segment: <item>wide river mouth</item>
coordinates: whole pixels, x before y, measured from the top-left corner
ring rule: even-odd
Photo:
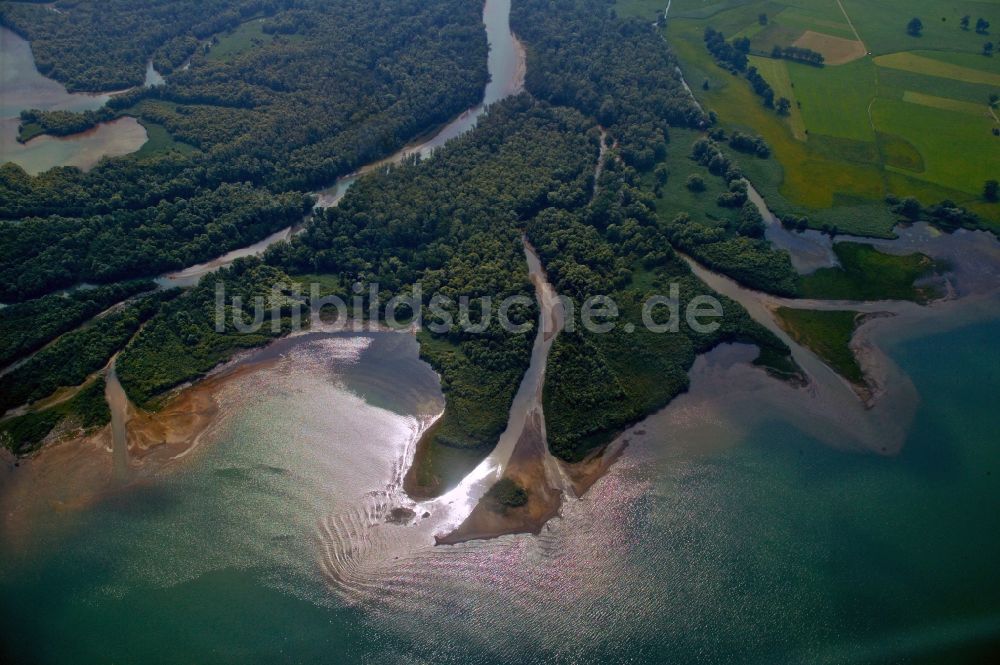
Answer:
[[[42,662],[103,662],[136,658],[157,663],[165,641],[173,644],[169,658],[195,660],[209,648],[224,661],[285,662],[348,654],[378,661],[504,662],[535,659],[570,660],[621,656],[688,661],[699,653],[749,663],[763,649],[800,662],[861,662],[995,638],[1000,620],[993,612],[1000,595],[995,576],[995,503],[1000,452],[995,444],[995,396],[1000,355],[992,341],[1000,331],[1000,303],[958,311],[947,332],[928,326],[888,332],[881,341],[922,397],[901,452],[889,457],[837,450],[796,423],[793,390],[751,367],[752,348],[726,345],[696,361],[690,392],[624,435],[631,443],[622,457],[582,500],[571,500],[539,536],[513,536],[438,548],[428,541],[427,528],[451,508],[447,503],[422,507],[402,525],[389,521],[409,450],[442,406],[437,377],[418,357],[414,337],[398,333],[310,336],[273,349],[256,370],[224,384],[216,394],[224,416],[193,452],[84,509],[55,503],[29,540],[3,543],[0,619],[19,628],[16,641],[3,645],[13,654],[43,654]]]
[[[957,275],[970,298],[943,304],[935,316],[916,316],[876,328],[872,338],[912,390],[912,411],[892,455],[866,453],[800,408],[811,397],[752,368],[753,348],[729,344],[697,359],[689,392],[620,437],[629,444],[622,457],[582,500],[570,500],[541,533],[435,548],[431,535],[467,508],[468,492],[421,504],[407,503],[400,486],[415,443],[444,406],[438,376],[419,358],[416,339],[405,333],[315,334],[284,340],[247,360],[245,371],[212,389],[220,416],[195,448],[160,465],[132,460],[132,485],[81,506],[53,491],[30,535],[0,540],[0,623],[0,654],[12,662],[315,662],[570,662],[606,660],[644,662],[892,662],[965,644],[971,659],[996,647],[1000,629],[996,518],[1000,460],[995,399],[1000,383],[1000,313],[992,251],[979,236],[963,234],[937,241],[920,229],[905,242],[967,256],[973,244],[983,252],[982,267]],[[114,474],[122,460],[107,450],[96,473]],[[0,501],[0,517],[8,528],[18,506]],[[392,510],[409,507],[414,515],[394,524]],[[841,415],[835,402],[819,415],[833,422]],[[21,470],[0,474],[0,482],[12,484]]]

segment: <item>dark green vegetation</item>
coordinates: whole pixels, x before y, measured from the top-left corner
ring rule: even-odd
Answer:
[[[32,122],[23,122],[19,125],[18,132],[18,140],[23,143],[28,141],[31,139],[46,133],[45,129],[39,124]]]
[[[120,210],[84,217],[31,217],[18,223],[0,223],[0,243],[6,250],[0,258],[0,299],[14,299],[36,296],[81,282],[104,282],[140,275],[156,274],[183,267],[250,243],[262,237],[300,221],[313,204],[309,198],[296,193],[275,195],[247,184],[223,184],[213,190],[194,190],[189,197],[161,201],[155,205],[134,210]]]
[[[128,342],[144,322],[156,313],[162,303],[176,296],[177,291],[166,291],[142,298],[95,319],[88,325],[64,335],[0,378],[0,414],[20,405],[47,397],[60,387],[80,386],[92,374],[102,369],[116,352]]]
[[[924,303],[940,295],[932,287],[915,285],[916,281],[931,274],[940,267],[924,254],[913,254],[901,256],[882,253],[867,244],[841,242],[834,245],[834,251],[841,265],[839,268],[824,268],[802,278],[800,290],[802,297],[844,300],[909,300]]]
[[[775,108],[775,91],[762,75],[756,66],[749,65],[750,40],[746,37],[739,38],[728,42],[723,34],[710,26],[705,29],[704,36],[705,46],[715,59],[718,65],[725,70],[735,75],[744,74],[754,93],[761,98],[763,105],[770,109]],[[774,57],[781,58],[784,52],[780,47],[776,46]],[[783,114],[788,112],[788,100],[781,104],[781,110]]]
[[[453,484],[490,451],[507,422],[510,403],[529,361],[537,313],[533,289],[527,277],[525,256],[521,238],[525,223],[545,211],[577,209],[587,203],[598,150],[596,129],[573,110],[548,108],[523,95],[493,106],[473,132],[447,145],[426,161],[401,165],[385,174],[359,180],[337,207],[327,210],[289,243],[274,245],[264,259],[292,273],[326,273],[337,277],[340,284],[379,282],[383,303],[395,293],[408,296],[412,283],[421,282],[425,301],[436,293],[470,298],[470,322],[481,322],[480,298],[488,296],[493,299],[493,316],[483,332],[464,332],[456,302],[444,306],[453,324],[439,333],[426,330],[421,335],[421,353],[441,375],[449,409],[422,443],[421,458],[435,461],[418,467],[416,482],[429,493]],[[526,331],[517,335],[502,330],[495,309],[506,296],[521,295],[532,305],[511,310],[512,320],[530,323]],[[436,321],[425,317],[425,327]]]
[[[112,419],[105,395],[105,379],[99,376],[90,382],[71,398],[44,410],[13,417],[0,422],[0,445],[19,456],[34,451],[48,435],[58,427],[63,431],[70,431],[79,429],[88,430],[106,425]]]
[[[788,350],[777,338],[753,322],[737,304],[721,298],[724,313],[717,331],[699,334],[681,320],[677,332],[653,333],[642,322],[642,304],[652,295],[669,295],[671,284],[677,284],[682,308],[694,297],[712,292],[695,278],[671,246],[672,228],[658,217],[655,199],[643,186],[654,182],[662,188],[679,180],[671,168],[653,169],[674,151],[667,122],[700,125],[707,120],[691,103],[672,67],[671,55],[657,34],[641,22],[609,19],[601,2],[582,1],[561,3],[556,10],[544,1],[516,2],[511,23],[529,45],[528,87],[534,94],[573,105],[593,114],[591,86],[618,93],[613,96],[619,133],[657,138],[646,158],[636,158],[635,148],[626,143],[608,154],[595,197],[587,207],[574,211],[549,211],[528,222],[528,232],[557,291],[578,304],[597,294],[610,295],[617,303],[621,314],[612,330],[603,334],[579,328],[559,335],[550,355],[543,398],[549,444],[555,455],[573,462],[608,442],[623,428],[664,405],[687,387],[687,373],[696,355],[726,341],[748,341],[773,351],[767,356],[789,370]],[[721,178],[738,179],[738,169],[710,143],[699,143],[692,168],[704,169]],[[752,217],[721,230],[717,240],[762,236],[762,221]],[[629,69],[637,63],[657,63],[656,75]],[[665,311],[654,312],[654,321],[667,324]],[[588,79],[570,73],[584,71],[594,72]],[[661,112],[650,107],[650,100],[659,100]],[[686,109],[684,113],[667,114],[666,109]],[[733,201],[725,198],[723,207],[730,210]]]
[[[132,155],[137,159],[146,159],[162,153],[176,151],[184,154],[188,154],[197,150],[195,147],[174,138],[164,126],[144,118],[140,123],[146,129],[148,138],[141,148]]]
[[[512,5],[511,25],[514,32],[529,44],[526,86],[532,94],[551,103],[570,106],[595,119],[619,142],[620,156],[627,164],[641,170],[649,169],[667,153],[668,125],[687,127],[706,127],[709,120],[687,93],[675,71],[675,61],[660,37],[645,21],[611,19],[607,3],[597,0],[567,0],[554,5],[540,0],[516,0]]]
[[[162,0],[153,4],[64,2],[62,15],[42,6],[4,3],[0,19],[31,39],[44,72],[64,82],[100,80],[100,87],[119,85],[108,71],[131,78],[131,67],[141,74],[154,50],[171,48],[177,37],[198,39],[227,30],[257,13],[265,17],[262,31],[281,36],[220,62],[195,52],[189,69],[172,73],[166,85],[137,89],[112,99],[107,108],[90,114],[33,114],[31,125],[78,129],[121,112],[163,128],[175,140],[199,149],[195,152],[158,150],[106,161],[87,173],[61,167],[31,178],[15,165],[0,166],[0,221],[0,236],[5,251],[0,260],[0,300],[7,301],[37,296],[80,280],[107,281],[146,275],[209,259],[299,221],[310,205],[304,193],[383,156],[480,101],[486,78],[486,44],[479,6],[459,0],[406,0],[389,4],[347,0],[333,4],[312,0],[293,3],[223,2],[196,3]],[[163,18],[163,11],[184,19]],[[90,20],[100,8],[100,20]]]
[[[777,318],[782,327],[799,343],[810,349],[842,376],[856,385],[864,385],[863,372],[850,346],[851,339],[861,316],[857,311],[822,311],[795,309],[782,307],[777,310]]]
[[[516,481],[508,478],[502,478],[489,489],[484,498],[493,505],[496,510],[503,511],[509,508],[515,508],[523,506],[528,502],[528,495],[525,489],[519,485]]]
[[[688,154],[681,152],[686,146],[678,139],[663,165],[670,171],[699,169],[695,176],[703,183],[704,189],[683,191],[677,182],[667,181],[656,200],[656,208],[666,235],[676,248],[689,254],[704,265],[729,276],[752,288],[782,295],[796,295],[798,291],[797,277],[787,253],[776,251],[764,238],[765,224],[756,206],[748,200],[746,186],[740,165],[722,150],[715,141],[699,137],[692,145]],[[723,141],[726,137],[725,133],[717,130],[712,134]],[[691,137],[691,132],[675,132],[677,136]],[[761,157],[747,157],[752,161]]]
[[[79,112],[59,111],[22,110],[20,114],[20,129],[18,140],[25,142],[38,135],[47,134],[54,136],[68,136],[88,130],[100,123],[113,119],[116,114],[108,106],[99,110]]]
[[[30,40],[39,72],[64,83],[70,91],[95,91],[118,90],[144,83],[146,64],[151,58],[160,73],[169,73],[184,63],[196,50],[200,41],[216,33],[236,26],[248,17],[261,13],[272,15],[293,3],[281,0],[154,0],[137,4],[128,0],[84,0],[55,2],[56,13],[38,3],[5,3],[0,10],[0,23]]]
[[[745,341],[773,351],[769,358],[787,360],[788,350],[777,338],[752,321],[740,305],[719,296],[723,316],[701,318],[700,323],[720,323],[714,332],[699,332],[688,327],[684,314],[692,297],[715,294],[691,274],[687,265],[674,253],[662,230],[658,229],[650,202],[628,209],[637,218],[627,219],[621,207],[600,210],[599,202],[579,216],[562,215],[540,216],[529,225],[529,233],[558,292],[580,304],[595,293],[611,295],[619,309],[619,316],[609,332],[590,332],[576,322],[575,332],[565,331],[555,341],[549,360],[543,399],[548,439],[552,453],[568,461],[579,461],[589,452],[608,443],[622,429],[663,406],[688,387],[687,372],[696,356],[723,342]],[[648,330],[642,318],[643,305],[651,296],[671,296],[671,285],[678,288],[680,321],[675,332]],[[609,170],[602,180],[601,196],[611,201],[641,197],[636,174],[627,168]],[[670,324],[670,310],[663,305],[651,311],[652,319],[657,324]],[[610,224],[602,231],[601,214],[608,214],[619,224]],[[787,370],[793,363],[785,363],[779,370]]]
[[[126,347],[116,363],[116,370],[121,384],[131,399],[141,406],[151,409],[157,405],[154,399],[179,384],[202,377],[210,370],[240,350],[261,346],[291,330],[291,307],[294,302],[289,291],[272,293],[272,285],[285,283],[292,289],[292,280],[274,267],[261,265],[257,259],[238,259],[232,266],[205,276],[196,287],[161,308]],[[264,300],[263,325],[257,332],[239,332],[234,321],[233,297],[239,297],[246,304],[240,322],[249,325],[254,321],[254,301],[257,296]],[[226,326],[223,332],[216,332],[216,285],[220,283],[225,285],[227,295],[224,314]],[[272,315],[275,310],[279,313],[276,319]]]
[[[611,332],[567,330],[552,349],[543,398],[551,450],[565,460],[579,460],[687,388],[687,372],[697,355],[725,342],[751,342],[762,349],[757,363],[776,375],[793,379],[798,372],[786,346],[725,297],[717,328],[704,332],[684,322],[684,308],[696,296],[714,294],[692,275],[676,248],[752,287],[787,295],[805,292],[786,255],[764,240],[765,225],[742,180],[743,168],[768,168],[771,146],[756,133],[720,131],[687,93],[662,37],[643,20],[614,18],[604,0],[516,0],[510,21],[529,51],[527,93],[493,106],[472,131],[424,160],[414,159],[359,180],[337,207],[315,213],[301,234],[269,248],[262,259],[241,259],[173,300],[145,299],[62,338],[5,378],[3,397],[14,406],[83,382],[124,346],[116,367],[125,391],[141,407],[156,408],[171,389],[201,377],[242,349],[261,346],[291,330],[292,312],[304,299],[293,283],[318,280],[326,293],[350,300],[353,284],[379,284],[381,305],[421,283],[423,306],[434,293],[453,299],[423,321],[421,354],[441,376],[448,409],[421,442],[409,483],[417,493],[434,494],[451,487],[491,450],[506,425],[512,399],[528,365],[538,312],[524,257],[523,236],[536,247],[555,289],[580,305],[594,295],[610,295],[621,312]],[[0,297],[21,301],[82,280],[101,282],[152,274],[211,258],[301,220],[313,201],[302,192],[379,156],[479,100],[485,55],[477,7],[454,0],[383,5],[350,0],[333,10],[309,0],[223,29],[211,48],[196,48],[189,71],[176,71],[164,86],[129,92],[100,113],[131,114],[161,132],[150,152],[105,162],[88,173],[59,168],[34,178],[8,164],[0,173],[0,239],[7,252],[0,260]],[[875,254],[842,258],[845,269],[812,277],[811,294],[876,288],[875,271],[907,264]],[[242,333],[226,309],[226,330],[216,331],[216,285],[249,304],[259,295],[267,306],[261,329]],[[526,299],[510,313],[527,328],[519,335],[502,330],[495,313],[477,332],[464,331],[458,296],[469,297],[471,322],[482,321],[481,296],[498,302],[515,294]],[[641,306],[651,295],[670,295],[676,286],[681,318],[674,333],[647,330]],[[43,113],[28,117],[32,126],[67,127],[81,118]],[[593,182],[601,127],[610,138],[599,182]],[[910,287],[916,275],[889,273],[891,289]],[[661,305],[653,320],[665,324],[670,308]]]
[[[813,65],[820,66],[824,63],[825,57],[820,53],[807,48],[802,48],[791,46],[782,47],[776,44],[771,52],[771,56],[776,59],[786,59]]]
[[[113,305],[135,294],[153,289],[155,285],[149,281],[139,280],[89,289],[79,289],[64,295],[53,294],[34,300],[16,304],[0,309],[0,367],[5,366],[15,360],[35,351],[59,335],[71,330]]]

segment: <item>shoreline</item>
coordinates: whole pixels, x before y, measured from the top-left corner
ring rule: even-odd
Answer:
[[[889,403],[895,404],[904,414],[916,409],[922,397],[909,391],[909,376],[901,375],[890,355],[891,348],[900,341],[973,324],[995,314],[999,304],[998,291],[972,288],[960,295],[951,290],[942,297],[925,304],[898,301],[848,302],[783,299],[745,289],[770,316],[775,327],[774,309],[781,305],[825,309],[860,307],[858,324],[850,340],[850,348],[862,369],[864,386],[848,381],[816,356],[817,361],[833,375],[856,401],[864,419],[846,425],[845,432],[853,432],[860,445],[837,446],[824,440],[826,444],[842,450],[890,456],[902,451],[912,423],[905,416],[899,418],[908,423],[891,431],[882,431],[878,424],[879,411],[884,411]],[[531,442],[522,441],[531,427],[527,427],[503,476],[519,482],[530,495],[527,506],[497,514],[481,502],[459,527],[446,535],[434,537],[437,545],[456,544],[473,540],[485,540],[521,533],[537,534],[545,527],[538,517],[546,507],[545,496],[554,487],[550,477],[539,475],[537,468],[542,466],[544,454],[529,454],[521,448],[530,450]],[[625,428],[606,446],[591,452],[583,461],[576,464],[555,460],[572,497],[579,499],[600,480],[629,447],[632,436],[641,437],[646,434],[645,423],[672,406],[674,399],[668,404]],[[794,390],[807,399],[815,396],[820,377],[810,377],[805,385]],[[814,352],[795,342],[796,347],[814,356]],[[547,519],[560,516],[557,508]]]
[[[125,473],[115,477],[111,425],[88,433],[71,433],[24,458],[4,457],[0,477],[0,525],[6,532],[22,535],[35,526],[33,517],[85,507],[105,496],[147,480],[161,470],[188,457],[223,419],[218,396],[230,382],[278,363],[285,348],[317,335],[361,336],[385,331],[369,324],[362,330],[312,330],[279,339],[266,346],[239,353],[195,382],[184,384],[167,393],[158,412],[148,412],[126,404],[128,441]],[[842,385],[836,392],[850,392],[861,413],[845,418],[834,429],[854,443],[841,442],[838,448],[884,455],[899,453],[909,431],[906,416],[894,424],[880,417],[887,408],[899,408],[904,415],[916,409],[920,396],[908,393],[909,378],[899,373],[887,351],[900,340],[957,327],[996,314],[998,289],[990,283],[994,245],[979,249],[985,257],[967,267],[959,263],[949,277],[959,277],[959,290],[950,290],[945,297],[924,305],[893,301],[871,302],[823,301],[778,298],[733,285],[741,297],[721,291],[774,322],[772,308],[781,305],[815,309],[857,308],[861,317],[849,344],[865,376],[866,390],[835,374]],[[529,492],[529,505],[497,516],[484,513],[489,508],[480,502],[457,529],[434,539],[441,545],[517,533],[539,533],[547,522],[558,515],[565,499],[583,497],[624,453],[632,435],[643,436],[645,422],[662,408],[624,429],[606,446],[590,453],[583,461],[570,464],[552,457],[546,446],[540,404],[527,412],[523,428],[504,469],[504,477],[513,477]],[[413,492],[410,483],[433,425],[420,436],[410,459],[404,459],[403,487],[410,500],[429,498]],[[813,374],[808,388],[795,393],[815,397],[830,377]],[[831,404],[809,406],[807,410],[828,411],[844,401],[825,386],[827,397],[836,398]],[[542,324],[542,341],[550,344],[555,333]],[[711,272],[711,281],[732,281]],[[696,264],[696,275],[705,270]]]
[[[197,382],[176,388],[158,412],[147,412],[127,403],[128,458],[127,477],[115,480],[111,424],[91,433],[66,436],[21,459],[5,453],[0,471],[0,525],[12,543],[32,532],[38,517],[83,509],[110,495],[148,481],[159,472],[185,460],[223,420],[218,397],[228,384],[258,371],[264,371],[280,361],[280,341],[241,354]],[[565,500],[582,498],[626,451],[633,437],[645,434],[644,423],[663,408],[621,431],[609,445],[592,452],[582,462],[568,463],[551,457],[544,442],[544,424],[537,410],[530,413],[503,475],[517,481],[530,493],[527,506],[498,515],[480,501],[460,527],[435,539],[437,544],[452,544],[522,533],[538,534],[551,519],[558,517]],[[869,311],[856,331],[851,343],[866,374],[879,389],[873,390],[873,400],[880,403],[892,366],[887,350],[898,340],[972,323],[990,315],[997,301],[995,294],[976,294],[913,308],[888,316]],[[282,338],[293,343],[311,335]],[[406,475],[415,468],[411,459]]]
[[[474,540],[483,540],[521,533],[538,534],[550,520],[559,515],[563,500],[563,493],[546,472],[545,460],[547,449],[540,412],[535,409],[526,419],[524,428],[507,465],[501,477],[512,480],[527,491],[528,499],[524,506],[502,508],[493,505],[489,500],[480,499],[469,515],[457,528],[443,536],[435,535],[435,545],[453,545]]]
[[[129,402],[125,405],[125,428],[127,439],[127,457],[124,468],[116,469],[112,422],[95,431],[63,437],[22,458],[5,455],[0,475],[0,529],[10,542],[21,541],[57,515],[85,508],[113,494],[127,490],[152,479],[155,475],[187,458],[223,420],[218,397],[228,384],[254,372],[267,369],[275,360],[248,362],[244,359],[172,393],[158,412],[145,412]]]

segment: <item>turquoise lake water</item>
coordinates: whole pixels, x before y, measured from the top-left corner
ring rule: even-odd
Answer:
[[[13,660],[47,663],[164,662],[579,662],[600,658],[616,662],[800,662],[804,663],[983,662],[1000,647],[1000,436],[996,397],[1000,388],[1000,320],[896,344],[889,352],[921,391],[922,403],[902,454],[887,458],[838,452],[796,431],[761,401],[727,400],[723,391],[712,409],[690,407],[717,382],[750,371],[729,352],[716,353],[696,367],[692,394],[674,403],[673,432],[651,426],[604,479],[541,534],[438,549],[414,536],[415,527],[378,524],[400,456],[424,417],[439,408],[433,373],[418,360],[411,337],[375,336],[372,341],[320,340],[296,347],[274,370],[239,381],[222,399],[231,414],[223,427],[182,466],[86,510],[58,516],[35,545],[6,554],[0,589],[4,647]],[[342,562],[333,576],[327,558]]]

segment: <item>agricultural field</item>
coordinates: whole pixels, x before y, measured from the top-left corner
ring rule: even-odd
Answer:
[[[930,0],[887,0],[876,3],[859,0],[673,0],[663,29],[697,98],[716,114],[722,127],[761,134],[773,149],[774,159],[743,164],[747,174],[777,213],[807,214],[812,226],[831,225],[845,232],[888,237],[896,220],[885,203],[886,196],[915,197],[927,206],[948,199],[975,212],[1000,229],[1000,204],[986,202],[982,195],[984,182],[1000,176],[1000,111],[990,107],[991,95],[1000,95],[1000,55],[983,55],[984,43],[1000,44],[1000,0],[949,3],[946,7]],[[727,40],[749,38],[749,60],[774,90],[775,98],[786,97],[792,104],[785,116],[765,107],[744,76],[731,74],[716,63],[702,39],[707,26],[722,32]],[[623,0],[615,5],[619,15],[662,16],[667,1]],[[794,46],[823,53],[823,67],[772,57],[772,49]],[[908,33],[908,22],[916,16],[923,26],[918,37]],[[977,33],[979,17],[996,26]],[[969,29],[962,29],[961,18],[969,15]]]

